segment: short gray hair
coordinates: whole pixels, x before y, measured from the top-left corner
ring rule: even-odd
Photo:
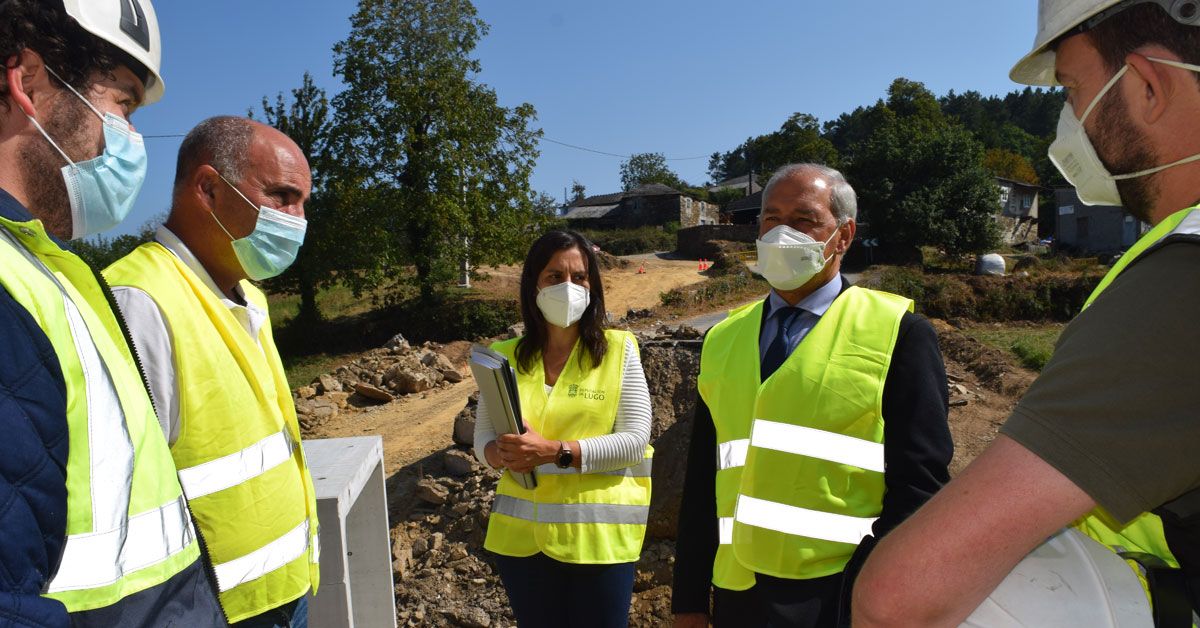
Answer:
[[[205,120],[190,131],[183,141],[179,150],[174,184],[176,188],[186,181],[197,168],[203,165],[210,165],[233,184],[241,183],[249,158],[249,151],[257,122],[250,119],[236,116],[217,116]]]
[[[832,188],[830,208],[832,213],[839,223],[852,219],[857,220],[857,197],[855,191],[840,171],[821,164],[811,163],[793,163],[781,167],[773,174],[763,190],[762,201],[764,206],[774,187],[778,182],[798,175],[805,172],[812,172],[826,180]]]

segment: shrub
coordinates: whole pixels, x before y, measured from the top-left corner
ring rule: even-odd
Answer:
[[[631,229],[607,230],[581,230],[580,233],[603,250],[614,255],[630,255],[674,250],[676,244],[674,235],[666,230],[651,226],[647,226]]]

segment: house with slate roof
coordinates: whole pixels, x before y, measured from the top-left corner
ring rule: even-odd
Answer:
[[[673,188],[660,184],[646,184],[625,192],[593,196],[574,202],[567,206],[564,218],[571,228],[602,229],[633,228],[643,226],[662,226],[672,222],[678,223],[681,228],[719,223],[719,207],[715,204],[692,198]]]

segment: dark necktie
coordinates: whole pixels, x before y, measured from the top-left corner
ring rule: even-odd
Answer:
[[[797,307],[784,307],[772,315],[778,319],[778,333],[768,347],[761,366],[761,379],[764,381],[772,375],[786,360],[789,354],[789,337],[790,328],[803,310]]]

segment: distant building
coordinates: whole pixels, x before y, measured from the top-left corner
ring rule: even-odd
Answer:
[[[675,221],[682,228],[702,225],[717,224],[719,220],[719,208],[714,204],[692,198],[673,188],[659,184],[647,184],[626,192],[588,197],[569,205],[564,217],[572,228],[610,229],[646,226],[662,226]]]
[[[737,177],[730,178],[715,184],[707,188],[707,191],[711,193],[729,189],[736,189],[749,194],[761,191],[762,187],[759,183],[757,177],[752,174],[748,174]]]
[[[999,212],[997,219],[1004,242],[1011,245],[1026,242],[1036,241],[1038,237],[1039,208],[1038,193],[1043,189],[1035,184],[997,177],[996,184],[1000,189]]]
[[[1081,255],[1100,255],[1117,253],[1130,247],[1150,226],[1134,218],[1121,207],[1111,206],[1091,206],[1082,204],[1073,187],[1064,187],[1054,190],[1057,209],[1055,228],[1058,249]]]
[[[724,212],[725,216],[729,219],[722,221],[731,224],[757,224],[762,202],[762,191],[760,190],[746,197],[729,203]]]

